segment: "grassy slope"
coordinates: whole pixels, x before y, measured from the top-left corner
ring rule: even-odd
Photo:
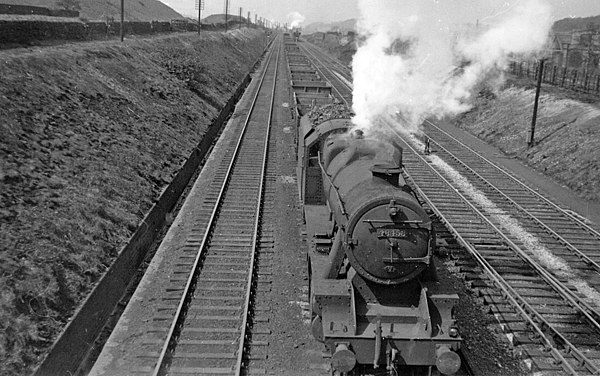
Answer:
[[[591,17],[587,17],[581,18],[582,17],[572,18],[567,18],[556,21],[553,26],[552,30],[556,32],[569,32],[575,30],[584,30],[588,29],[590,25],[595,25],[593,26],[597,28],[600,24],[600,16],[595,16]]]
[[[355,30],[357,21],[356,19],[349,19],[347,20],[329,23],[317,22],[306,25],[300,25],[304,33],[309,34],[319,32],[325,32],[333,30],[340,31],[344,33]]]
[[[202,19],[202,24],[225,24],[225,14],[214,14]],[[227,21],[229,24],[234,23],[246,23],[248,18],[244,17],[240,18],[239,15],[228,14]],[[254,21],[252,18],[251,20],[253,23]]]
[[[263,43],[257,31],[233,31],[226,39],[219,33],[192,34],[119,42],[85,43],[44,49],[0,51],[0,120],[0,234],[0,375],[27,374],[67,321],[74,310],[102,275],[191,150],[201,138],[204,131],[233,92],[262,50]]]
[[[179,19],[184,17],[163,3],[157,0],[136,0],[134,1],[125,1],[125,10],[126,20],[131,21],[140,21],[163,20]],[[80,0],[81,8],[80,17],[92,20],[102,20],[108,17],[120,18],[120,0]],[[1,0],[1,3],[37,6],[55,8],[56,1],[50,0]]]
[[[536,145],[528,149],[527,144],[535,94],[532,81],[522,80],[513,80],[496,95],[479,95],[474,101],[472,110],[458,117],[456,121],[458,125],[491,144],[497,146],[506,153],[517,157],[544,174],[550,176],[556,181],[570,188],[586,199],[600,201],[600,151],[598,144],[600,137],[600,109],[597,103],[584,103],[579,100],[589,98],[551,86],[544,85],[540,99],[536,130]]]

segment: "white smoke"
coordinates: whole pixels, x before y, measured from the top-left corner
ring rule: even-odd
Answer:
[[[469,3],[464,1],[428,0],[358,0],[362,17],[358,24],[358,32],[364,39],[353,59],[354,91],[353,95],[354,123],[366,132],[375,132],[379,119],[400,119],[404,126],[414,133],[425,118],[457,114],[469,109],[469,99],[478,84],[485,80],[487,84],[501,82],[501,70],[506,67],[509,55],[515,53],[521,54],[538,51],[545,45],[552,22],[550,7],[541,0],[527,0],[518,2],[494,17],[496,23],[489,27],[471,25],[458,32],[455,15],[470,13],[470,9],[456,9],[460,3]]]
[[[303,15],[296,11],[292,12],[287,15],[288,24],[290,25],[290,28],[294,28],[299,27],[301,23],[305,22],[305,18]]]

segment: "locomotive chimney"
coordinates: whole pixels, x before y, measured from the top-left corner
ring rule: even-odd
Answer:
[[[356,139],[362,139],[364,138],[364,134],[363,130],[359,129],[355,129],[351,134],[352,137]]]
[[[375,164],[370,169],[372,173],[373,177],[379,178],[384,180],[396,187],[399,187],[399,178],[401,171],[401,167],[390,164]]]

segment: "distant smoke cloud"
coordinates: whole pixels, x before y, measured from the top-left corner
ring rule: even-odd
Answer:
[[[288,23],[291,28],[299,27],[301,23],[305,22],[305,18],[303,15],[296,11],[289,13],[287,16]]]
[[[469,9],[457,10],[449,7],[456,7],[456,2],[410,0],[358,0],[362,17],[358,25],[358,32],[366,39],[358,48],[353,60],[354,91],[353,95],[354,123],[365,131],[375,131],[378,121],[400,123],[414,133],[425,118],[457,114],[470,108],[468,101],[476,86],[484,80],[488,83],[499,83],[510,54],[515,53],[523,54],[540,50],[547,41],[548,33],[552,24],[550,7],[541,0],[524,0],[498,16],[498,20],[494,26],[484,27],[472,25],[458,33],[451,14],[460,11],[467,13]]]

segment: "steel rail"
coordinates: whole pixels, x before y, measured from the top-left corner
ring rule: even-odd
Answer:
[[[321,64],[337,78],[335,79],[351,92],[353,88],[351,84],[349,85],[344,81],[339,78],[332,69],[319,58],[315,52],[315,51],[319,52],[321,57],[326,57],[324,58],[330,61],[333,61],[333,59],[315,48],[311,49],[307,47],[303,46],[309,53],[317,59],[317,61]],[[351,79],[351,77],[343,77],[347,80]]]
[[[600,264],[599,264],[586,255],[575,246],[551,228],[520,204],[515,201],[509,196],[503,192],[487,179],[479,174],[465,163],[453,153],[436,141],[431,138],[428,138],[432,141],[442,150],[453,158],[464,167],[470,171],[474,175],[490,187],[525,214],[532,220],[545,230],[554,236],[554,237],[565,245],[573,252],[582,259],[583,259],[585,263],[593,267],[596,271],[600,271]]]
[[[348,67],[344,65],[337,59],[326,54],[321,54],[325,59],[326,60],[330,63],[337,65],[338,69],[343,73],[339,73],[346,79],[351,79],[352,75],[351,71]],[[313,50],[317,50],[310,42],[309,44],[310,47],[305,47],[308,49],[312,48]]]
[[[538,322],[553,332],[553,339],[559,338],[562,345],[568,347],[573,356],[584,365],[590,372],[600,374],[600,369],[568,340],[549,322],[518,293],[489,263],[459,232],[427,196],[410,175],[406,172],[420,194],[430,207],[446,224],[452,233],[484,269],[498,287],[505,293],[505,297],[510,300],[512,304],[540,337],[555,356],[572,375],[578,374],[545,334]],[[482,219],[507,242],[509,246],[521,249],[508,238],[478,209],[461,193],[438,171],[431,166],[409,143],[405,142],[414,154],[432,171]],[[400,139],[405,140],[396,130],[391,129]],[[559,283],[558,290],[567,289]],[[557,283],[546,281],[554,288]],[[566,301],[572,301],[569,296],[565,296]],[[536,321],[531,316],[535,316]]]
[[[352,81],[353,74],[351,69],[344,65],[337,59],[325,53],[320,54],[327,60],[334,63],[338,68],[340,72],[340,73],[344,78],[350,82]],[[348,85],[347,86],[345,82],[342,83],[351,90],[352,88],[352,84]],[[316,47],[312,46],[311,47],[315,51],[319,51]]]
[[[342,101],[348,106],[350,106],[350,104],[348,100],[343,96],[336,86],[332,83],[330,79],[328,80],[333,89],[337,94]],[[319,58],[314,55],[309,49],[303,46],[300,48],[302,49],[310,55],[318,62],[322,65],[324,66],[326,65],[322,63]],[[319,67],[315,64],[313,64],[314,68],[319,72],[323,79],[328,79],[326,76]],[[341,82],[339,79],[337,80]]]
[[[250,310],[250,303],[252,292],[252,287],[254,280],[254,270],[256,251],[258,239],[258,233],[260,222],[261,205],[264,192],[264,185],[266,172],[268,149],[269,151],[269,138],[270,138],[275,96],[279,67],[279,61],[281,50],[281,43],[277,52],[273,85],[271,89],[271,98],[268,117],[267,131],[265,137],[265,143],[263,151],[263,161],[260,174],[261,178],[259,187],[257,205],[255,216],[254,231],[252,239],[252,247],[250,259],[250,265],[246,288],[245,307],[243,314],[243,321],[241,329],[241,333],[236,363],[235,374],[237,376],[241,375],[244,351],[247,337],[246,332]]]
[[[504,193],[497,187],[474,170],[465,163],[458,157],[440,144],[434,140],[431,140],[443,151],[453,158],[470,172],[482,181],[516,207],[523,212],[532,220],[549,233],[565,244],[568,248],[585,261],[589,265],[593,266],[598,271],[600,271],[600,265],[591,259],[574,246],[567,240],[536,217]],[[584,308],[596,317],[594,319],[588,315],[585,315],[595,327],[600,331],[600,323],[597,321],[600,320],[600,313],[589,304],[579,297],[569,289],[566,289],[564,293],[569,294],[576,300],[578,305],[583,305]],[[557,278],[550,274],[553,279]]]
[[[464,239],[460,233],[427,196],[415,182],[411,175],[405,169],[405,173],[421,197],[436,214],[445,224],[448,229],[458,241],[476,260],[483,269],[486,274],[491,278],[494,285],[501,289],[505,298],[508,299],[521,316],[545,343],[546,348],[549,348],[553,355],[563,363],[568,365],[568,371],[573,375],[577,375],[576,371],[574,370],[560,352],[546,336],[540,326],[530,315],[535,315],[544,323],[548,325],[544,318],[538,313],[508,284],[485,259],[468,241]]]
[[[182,323],[187,313],[185,306],[193,291],[194,280],[196,279],[197,270],[210,233],[210,228],[213,227],[216,217],[230,178],[231,172],[238,156],[241,144],[247,129],[252,114],[254,109],[274,52],[271,48],[268,57],[264,71],[261,76],[256,92],[253,98],[241,132],[235,147],[234,153],[227,169],[226,176],[221,187],[207,225],[207,229],[204,234],[188,278],[174,318],[171,324],[158,359],[152,374],[154,376],[159,376],[166,366],[167,353],[176,340],[175,333],[178,328]]]
[[[600,239],[600,232],[590,226],[579,218],[568,211],[562,208],[527,185],[512,175],[512,174],[502,167],[493,162],[465,144],[436,125],[428,120],[424,121],[437,129],[448,137],[452,139],[477,156],[488,163],[495,168],[503,173],[512,180],[527,190],[538,198],[570,218],[587,231]]]

